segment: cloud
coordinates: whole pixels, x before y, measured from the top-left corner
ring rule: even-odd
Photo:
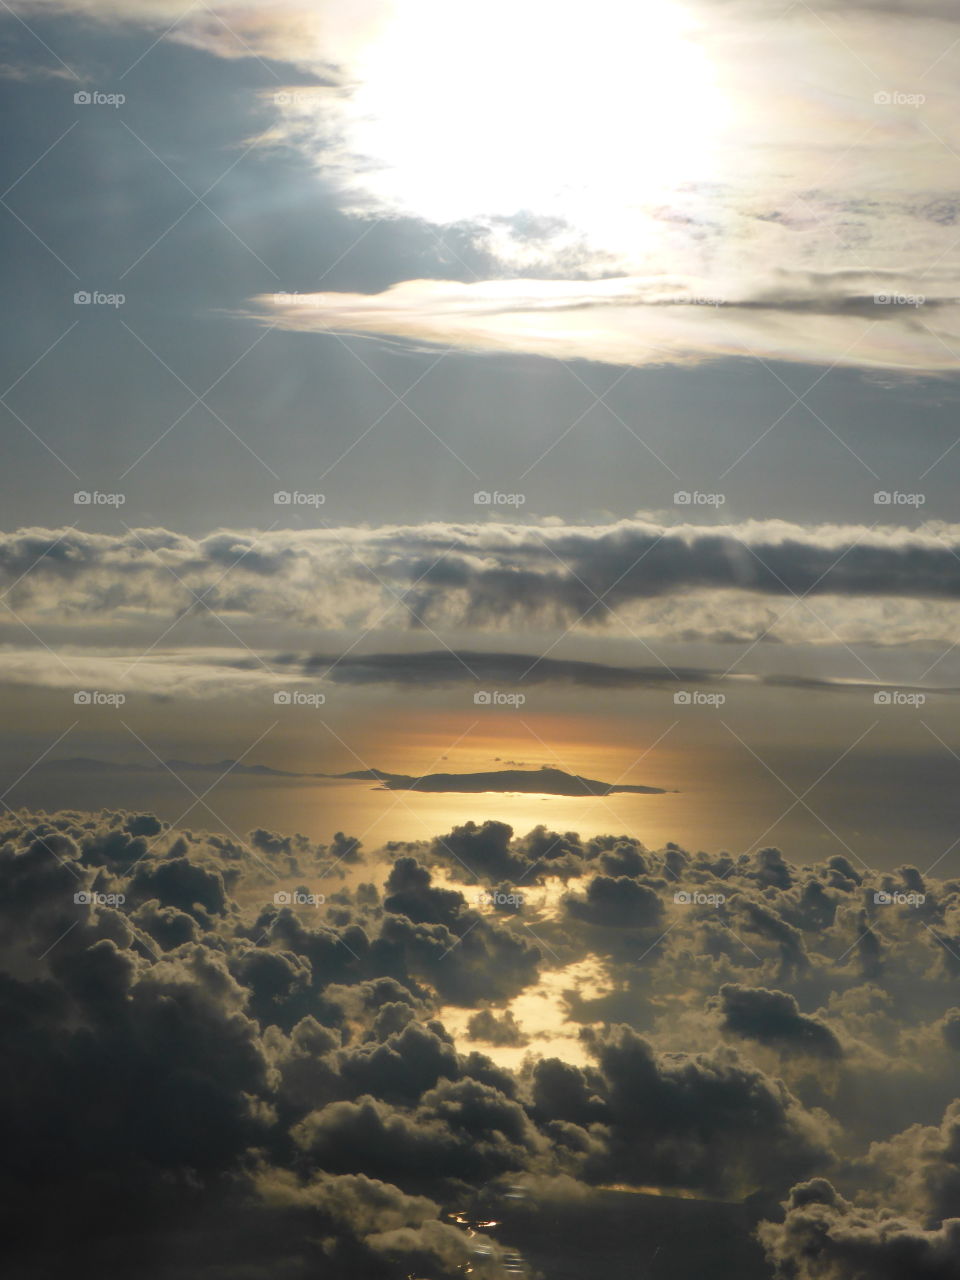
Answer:
[[[591,880],[585,899],[570,897],[566,904],[568,912],[576,918],[601,927],[653,928],[659,925],[663,912],[663,905],[657,893],[647,886],[628,876],[612,877],[598,875]]]
[[[425,1093],[417,1110],[408,1114],[365,1096],[353,1102],[336,1103],[307,1117],[294,1132],[294,1138],[310,1160],[327,1169],[351,1171],[365,1170],[401,1181],[428,1177],[459,1178],[481,1183],[508,1171],[525,1168],[542,1140],[521,1107],[493,1088],[473,1079],[453,1083],[446,1081]]]
[[[795,997],[784,992],[744,987],[737,984],[724,984],[720,989],[719,1009],[722,1014],[722,1028],[734,1035],[756,1039],[761,1043],[782,1047],[785,1051],[832,1059],[842,1056],[840,1042],[830,1028],[816,1018],[801,1014]]]
[[[78,689],[105,672],[112,655],[89,657],[82,646],[121,624],[128,637],[124,671],[150,690],[169,693],[173,680],[163,672],[172,651],[155,652],[157,619],[189,628],[201,597],[200,621],[222,618],[235,628],[253,623],[338,630],[398,626],[414,632],[456,627],[488,632],[522,624],[528,631],[605,630],[663,641],[736,635],[749,645],[765,637],[801,643],[902,643],[953,637],[960,586],[960,533],[956,526],[932,523],[915,529],[857,525],[808,526],[773,520],[706,525],[639,518],[592,526],[563,526],[550,521],[509,524],[500,522],[215,533],[198,539],[155,528],[116,535],[69,531],[25,530],[0,536],[0,578],[16,616],[33,626],[70,627],[73,644],[63,644],[45,682]],[[278,671],[250,652],[239,662],[233,652],[234,681],[254,688],[267,672],[280,688],[290,666],[336,678],[336,659],[277,657]],[[415,658],[357,658],[341,679],[361,683],[378,675],[416,680]],[[176,664],[176,675],[198,691],[222,686],[226,677],[208,655],[192,651]],[[5,662],[9,680],[36,680],[36,662],[13,649]],[[545,667],[552,676],[600,683],[598,670]],[[484,658],[484,673],[510,675],[510,658]],[[631,680],[652,679],[636,669]]]
[[[227,1267],[258,1280],[278,1273],[306,1280],[321,1253],[325,1275],[401,1280],[410,1265],[438,1280],[454,1280],[477,1241],[501,1257],[494,1227],[470,1238],[449,1215],[485,1203],[484,1220],[500,1214],[508,1184],[538,1196],[564,1185],[590,1220],[610,1184],[768,1206],[797,1182],[782,1220],[772,1215],[759,1235],[781,1275],[852,1280],[860,1274],[952,1274],[958,1208],[955,980],[942,942],[960,933],[960,880],[854,871],[839,858],[799,867],[773,849],[742,857],[644,849],[626,837],[561,836],[541,828],[517,839],[505,824],[465,825],[432,842],[367,855],[365,885],[327,884],[323,907],[275,903],[273,869],[323,887],[328,848],[262,829],[244,843],[213,833],[172,831],[147,812],[7,814],[0,824],[0,997],[9,1075],[0,1117],[13,1138],[0,1161],[12,1222],[9,1245],[20,1271],[64,1272],[80,1230],[104,1277],[130,1273],[131,1256],[162,1254],[157,1280],[189,1270],[208,1280]],[[488,884],[523,876],[524,902],[514,913],[475,911],[465,893],[440,883],[440,867],[465,871],[454,851]],[[563,994],[567,1032],[580,1031],[577,1063],[546,1055],[567,1041],[540,1029],[548,984]],[[855,954],[866,921],[883,944],[882,989]],[[875,904],[874,891],[922,888],[924,908]],[[118,1264],[105,1197],[130,1246]],[[573,880],[584,912],[564,909],[563,884]],[[593,988],[573,976],[583,961],[606,980]],[[168,1238],[171,1214],[193,1224],[185,1237]],[[746,1242],[747,1217],[739,1210],[726,1224]],[[493,1055],[525,1053],[514,1071],[476,1048]]]
[[[11,7],[27,22],[72,15],[228,59],[272,59],[277,80],[262,96],[261,148],[282,148],[325,179],[346,214],[362,220],[407,217],[467,240],[490,264],[491,280],[405,280],[378,294],[306,293],[260,298],[257,315],[289,329],[377,334],[474,351],[517,352],[627,364],[690,363],[719,358],[763,358],[931,375],[952,371],[960,338],[957,278],[952,256],[956,200],[943,175],[953,144],[956,90],[945,53],[957,37],[956,15],[930,1],[827,5],[828,18],[801,6],[777,14],[751,0],[633,10],[611,0],[598,0],[586,24],[578,7],[532,0],[519,12],[505,0],[493,0],[477,13],[431,0],[304,3],[239,0],[187,11],[173,0],[21,0]],[[499,93],[485,92],[494,67]]]
[[[467,1025],[468,1033],[471,1039],[503,1047],[525,1047],[529,1042],[529,1038],[522,1030],[510,1009],[500,1019],[489,1008],[472,1015]]]
[[[725,285],[722,281],[619,278],[598,280],[516,279],[470,282],[435,280],[404,281],[378,294],[316,293],[260,295],[255,301],[264,320],[294,332],[373,334],[475,352],[531,354],[563,360],[583,359],[621,365],[688,365],[710,360],[745,358],[943,375],[955,369],[960,336],[959,280],[943,281],[941,295],[918,268],[912,272],[878,271],[850,280],[851,273],[821,276],[799,273],[792,279],[779,272],[752,295],[741,284]]]
[[[794,1188],[788,1201],[784,1224],[763,1223],[759,1233],[778,1280],[857,1280],[866,1274],[889,1280],[910,1280],[921,1275],[932,1280],[950,1280],[960,1264],[960,1219],[951,1219],[937,1229],[927,1230],[915,1222],[857,1208],[841,1197],[828,1181],[819,1177]]]
[[[696,1186],[714,1194],[741,1195],[770,1179],[781,1179],[788,1168],[812,1167],[829,1161],[828,1137],[781,1084],[721,1053],[709,1058],[672,1055],[661,1059],[650,1044],[624,1025],[600,1034],[584,1033],[600,1072],[601,1126],[608,1131],[602,1154],[595,1157],[605,1177],[650,1185]]]

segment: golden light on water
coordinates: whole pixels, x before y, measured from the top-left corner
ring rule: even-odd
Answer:
[[[331,749],[324,767],[336,772],[372,766],[413,776],[441,773],[461,774],[547,767],[607,783],[659,787],[665,793],[564,796],[536,793],[391,791],[366,782],[329,782],[287,794],[301,829],[311,832],[339,829],[361,834],[368,849],[385,840],[429,840],[465,822],[502,821],[522,836],[540,824],[559,831],[579,831],[582,835],[627,834],[652,847],[680,837],[691,825],[694,794],[691,785],[698,767],[695,755],[669,740],[669,720],[663,715],[611,717],[594,712],[523,709],[502,711],[479,708],[474,715],[429,708],[420,712],[415,722],[398,717],[359,728],[353,756]]]
[[[476,1047],[504,1068],[517,1069],[528,1055],[556,1057],[576,1065],[586,1065],[588,1057],[579,1038],[579,1024],[570,1021],[568,993],[575,992],[580,999],[596,999],[613,989],[605,966],[596,956],[572,964],[542,971],[540,981],[497,1011],[499,1017],[505,1011],[511,1012],[522,1030],[530,1040],[530,1045],[519,1047],[491,1045],[485,1042],[473,1042],[467,1036],[467,1024],[474,1010],[452,1006],[443,1007],[440,1015],[462,1053]]]

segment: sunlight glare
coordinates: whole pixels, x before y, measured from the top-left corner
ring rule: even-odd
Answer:
[[[358,57],[350,83],[337,93],[336,126],[343,154],[354,156],[352,183],[383,210],[421,217],[435,224],[516,218],[563,221],[592,247],[628,254],[635,238],[638,212],[667,198],[678,185],[711,181],[715,138],[726,116],[724,95],[693,18],[671,1],[628,5],[621,0],[599,0],[587,7],[564,0],[489,0],[481,11],[439,0],[411,0],[395,8]],[[320,111],[329,115],[329,97]]]

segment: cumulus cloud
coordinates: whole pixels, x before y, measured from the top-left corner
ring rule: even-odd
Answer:
[[[795,997],[783,992],[749,988],[734,984],[724,984],[720,989],[720,1008],[723,1028],[734,1035],[757,1039],[762,1043],[778,1045],[791,1052],[806,1053],[827,1058],[838,1058],[843,1053],[839,1041],[832,1030],[816,1018],[801,1014]]]
[[[855,870],[841,858],[798,866],[773,849],[738,857],[645,849],[628,836],[584,837],[540,828],[518,838],[505,823],[465,824],[432,841],[368,852],[362,885],[327,880],[328,846],[260,829],[245,842],[212,833],[171,830],[149,813],[7,815],[0,824],[0,989],[7,1073],[0,1106],[9,1133],[0,1176],[12,1213],[13,1275],[63,1271],[80,1231],[104,1276],[122,1275],[103,1206],[122,1218],[130,1246],[152,1256],[173,1214],[193,1226],[167,1243],[152,1275],[168,1280],[194,1255],[203,1280],[240,1263],[254,1280],[271,1275],[400,1280],[413,1268],[438,1280],[461,1275],[479,1241],[460,1228],[474,1216],[500,1221],[514,1199],[573,1193],[586,1222],[604,1220],[610,1185],[745,1203],[736,1230],[745,1243],[749,1217],[765,1216],[759,1239],[783,1277],[953,1274],[959,1201],[955,966],[945,963],[946,941],[960,933],[960,880]],[[524,883],[524,899],[511,913],[477,908],[467,894],[438,880],[453,867],[492,887]],[[570,1040],[541,1035],[547,987],[561,993]],[[274,899],[276,876],[302,882],[304,898],[326,888],[323,906]],[[924,893],[923,906],[875,901],[878,888]],[[478,1235],[492,1267],[507,1255],[493,1227]],[[883,957],[876,967],[855,946],[869,927]],[[572,976],[587,961],[606,981],[592,985]]]
[[[910,1280],[921,1275],[933,1280],[945,1280],[956,1275],[960,1260],[960,1219],[951,1219],[936,1229],[926,1230],[917,1223],[891,1215],[858,1209],[839,1195],[828,1181],[819,1177],[794,1188],[788,1201],[784,1224],[763,1224],[759,1233],[778,1280],[856,1280],[869,1275],[891,1280]]]
[[[468,1033],[472,1039],[503,1047],[525,1047],[529,1042],[529,1038],[518,1024],[512,1011],[508,1009],[499,1019],[491,1009],[484,1009],[472,1015],[468,1023]]]

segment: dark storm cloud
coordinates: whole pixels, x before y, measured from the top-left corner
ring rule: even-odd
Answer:
[[[447,1081],[424,1094],[417,1109],[408,1115],[370,1097],[332,1105],[306,1118],[293,1134],[296,1141],[311,1161],[326,1169],[345,1172],[367,1170],[376,1176],[420,1183],[431,1178],[457,1178],[480,1183],[506,1172],[526,1168],[540,1146],[546,1146],[522,1107],[493,1088],[473,1079],[452,1083]]]
[[[433,853],[435,857],[458,863],[472,877],[497,881],[503,878],[518,878],[531,869],[529,859],[511,849],[513,830],[508,824],[489,820],[480,825],[470,821],[433,842]]]
[[[801,1014],[795,997],[780,991],[744,987],[737,984],[724,984],[720,989],[719,1009],[722,1015],[722,1028],[735,1035],[755,1039],[762,1043],[783,1047],[787,1052],[806,1053],[827,1058],[839,1058],[842,1054],[840,1043],[831,1029],[817,1019]]]
[[[523,1047],[529,1043],[529,1038],[520,1028],[512,1011],[508,1010],[499,1019],[491,1009],[485,1009],[471,1016],[467,1025],[468,1034],[472,1039],[503,1047]]]
[[[461,917],[452,928],[439,924],[415,923],[405,916],[388,913],[373,948],[373,963],[419,983],[431,984],[449,1003],[468,1005],[491,999],[502,1000],[509,999],[535,980],[541,957],[539,949],[525,937],[519,937],[473,913]]]
[[[588,923],[604,927],[608,926],[646,928],[657,926],[662,919],[663,907],[657,892],[627,876],[611,877],[597,874],[590,882],[585,899],[572,897],[567,900],[567,910],[573,916]]]
[[[0,1103],[8,1143],[0,1178],[15,1224],[8,1241],[18,1277],[28,1265],[59,1275],[82,1229],[101,1274],[177,1275],[177,1240],[169,1247],[170,1264],[110,1259],[103,1204],[138,1249],[171,1216],[196,1226],[204,1255],[218,1235],[217,1215],[231,1205],[244,1245],[218,1244],[219,1265],[229,1266],[235,1247],[249,1276],[326,1274],[400,1279],[411,1264],[439,1278],[459,1274],[471,1251],[463,1231],[437,1221],[438,1206],[367,1178],[338,1182],[331,1167],[296,1173],[290,1131],[323,1107],[321,1128],[335,1128],[340,1106],[366,1096],[385,1119],[393,1106],[414,1108],[415,1120],[398,1112],[388,1132],[423,1123],[452,1174],[520,1168],[547,1143],[514,1099],[515,1081],[479,1054],[458,1055],[439,1022],[417,1022],[426,1010],[392,944],[362,948],[357,924],[340,931],[304,925],[288,909],[268,912],[255,944],[216,867],[225,857],[220,839],[166,835],[133,866],[111,852],[133,830],[161,834],[152,816],[118,814],[90,823],[71,816],[5,825],[0,865],[8,923],[0,968],[0,1008],[6,1049]],[[493,922],[476,920],[468,945],[478,975],[489,966],[500,975],[485,985],[496,996],[516,959],[529,982],[536,970],[536,952],[524,941],[511,942]],[[356,907],[372,934],[395,927],[416,932],[413,920],[369,903]],[[432,890],[413,865],[399,868],[388,888],[426,896]],[[336,975],[378,954],[383,975],[331,984]],[[60,1183],[73,1186],[69,1201],[50,1219]],[[318,1229],[330,1234],[319,1258],[308,1243]],[[444,930],[443,942],[457,950],[458,938]],[[457,961],[451,959],[449,983],[456,987]],[[442,1171],[428,1165],[424,1175],[435,1181]],[[279,1243],[293,1229],[299,1244]],[[207,1275],[200,1257],[190,1270]]]
[[[584,1087],[596,1087],[602,1102],[599,1121],[602,1149],[587,1159],[599,1177],[653,1185],[696,1186],[715,1194],[737,1194],[760,1184],[770,1184],[829,1161],[828,1139],[781,1083],[721,1052],[713,1056],[658,1055],[651,1045],[630,1028],[622,1025],[603,1033],[583,1032],[588,1046],[597,1063],[598,1077],[585,1076]]]
[[[418,923],[454,924],[466,909],[465,898],[458,892],[432,887],[430,872],[413,858],[405,857],[396,860],[385,885],[387,896],[383,902],[386,910],[406,916]]]

